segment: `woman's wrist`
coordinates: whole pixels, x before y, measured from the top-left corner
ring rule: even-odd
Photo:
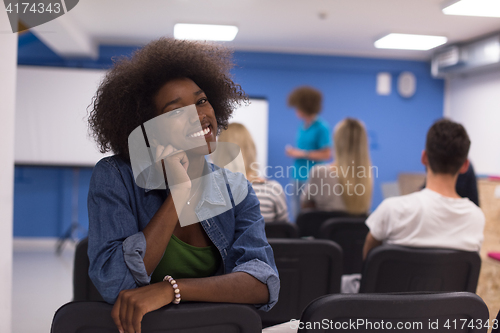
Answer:
[[[167,281],[165,279],[162,283],[164,284],[165,291],[167,302],[168,300],[168,304],[172,303],[175,299],[175,294],[171,284]]]
[[[173,292],[173,300],[170,301],[175,304],[179,304],[181,300],[180,290],[178,285],[175,279],[169,275],[166,275],[163,280],[163,281],[168,283],[171,287]]]

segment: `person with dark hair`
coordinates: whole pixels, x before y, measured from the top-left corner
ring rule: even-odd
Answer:
[[[476,175],[471,161],[467,170],[465,173],[459,174],[456,184],[456,190],[457,194],[464,198],[468,198],[479,207],[480,206],[479,201],[478,188]],[[425,181],[423,187],[421,188],[425,188]]]
[[[232,67],[231,52],[211,44],[162,38],[152,42],[136,52],[132,57],[119,59],[103,80],[94,98],[89,117],[90,129],[102,152],[113,151],[116,155],[99,160],[93,171],[88,196],[89,224],[89,275],[106,302],[113,304],[112,317],[120,332],[139,332],[143,315],[168,304],[184,301],[247,303],[267,312],[278,301],[279,281],[272,250],[265,237],[264,220],[251,185],[245,178],[206,162],[205,155],[216,150],[216,135],[225,128],[234,108],[248,99],[240,86],[232,81],[229,71]],[[133,133],[144,135],[144,150],[154,164],[148,171],[154,176],[159,169],[163,184],[156,183],[142,173],[137,176],[134,163],[137,152],[132,149]],[[174,126],[168,128],[160,127],[160,136],[152,138],[151,126],[165,120]],[[147,179],[140,188],[140,179]],[[159,142],[166,137],[170,143]]]
[[[463,126],[450,120],[442,119],[433,124],[427,134],[425,149],[422,154],[421,161],[426,166],[427,178],[426,186],[423,190],[408,195],[386,199],[379,206],[368,218],[366,223],[370,230],[366,238],[362,255],[365,259],[370,250],[384,243],[414,247],[432,247],[447,248],[468,251],[479,251],[483,240],[483,233],[485,218],[482,210],[467,198],[462,198],[457,194],[455,186],[459,174],[466,172],[469,166],[468,155],[470,144],[470,140]]]
[[[326,161],[331,158],[331,145],[329,125],[318,116],[321,111],[322,105],[322,96],[321,92],[311,87],[303,86],[292,91],[288,98],[288,105],[295,108],[297,117],[303,121],[302,125],[299,129],[297,136],[297,148],[291,146],[287,146],[285,151],[286,155],[295,159],[294,167],[293,180],[294,189],[292,197],[292,210],[293,218],[295,219],[300,209],[300,190],[307,180],[310,170],[316,163]]]

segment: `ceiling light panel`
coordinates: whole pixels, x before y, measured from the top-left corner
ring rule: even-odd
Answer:
[[[238,32],[238,28],[236,26],[222,25],[193,24],[187,24],[181,23],[179,24],[175,24],[174,29],[174,36],[176,39],[191,40],[199,40],[222,41],[233,41]]]
[[[383,37],[375,42],[374,44],[376,48],[387,49],[419,50],[429,50],[436,47],[446,43],[448,38],[441,36],[434,36],[422,35],[406,34],[392,33]]]
[[[446,7],[442,10],[444,14],[449,15],[476,16],[485,17],[500,17],[500,0],[461,0],[450,5]]]

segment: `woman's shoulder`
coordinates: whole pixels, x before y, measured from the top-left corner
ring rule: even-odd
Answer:
[[[310,176],[313,177],[323,176],[329,173],[331,169],[331,164],[325,163],[320,163],[322,164],[317,164],[312,167],[310,171]]]
[[[123,180],[133,178],[131,166],[126,160],[121,157],[116,155],[105,157],[98,161],[95,166],[92,173],[92,181],[102,183],[113,182],[117,179],[123,179]]]
[[[99,170],[112,168],[117,170],[118,171],[123,169],[130,168],[130,163],[126,163],[128,162],[120,156],[118,155],[111,155],[113,156],[108,156],[103,158],[97,162],[94,168],[94,170]]]

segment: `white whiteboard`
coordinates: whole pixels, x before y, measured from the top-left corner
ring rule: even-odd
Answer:
[[[101,70],[92,70],[40,67],[18,67],[17,76],[15,130],[15,164],[92,166],[104,156],[98,151],[95,143],[87,135],[87,107],[90,103],[105,72]]]
[[[500,143],[500,71],[494,71],[488,73],[480,74],[467,77],[459,77],[447,79],[446,83],[445,100],[445,109],[444,116],[462,124],[466,129],[471,140],[471,145],[469,157],[473,164],[476,174],[483,175],[500,176],[500,153],[498,153],[498,147]]]
[[[105,156],[98,151],[95,142],[88,136],[87,123],[87,108],[90,103],[105,72],[104,70],[44,67],[19,66],[17,72],[15,131],[15,164],[86,166],[94,166],[98,160]],[[258,160],[262,167],[267,166],[268,108],[268,103],[264,100],[252,100],[250,105],[236,110],[232,121],[243,123],[250,131],[255,141],[258,152]]]
[[[265,168],[267,166],[268,148],[268,104],[267,100],[261,99],[250,99],[250,105],[241,107],[234,112],[233,117],[229,122],[234,122],[243,124],[249,131],[255,143],[257,152],[257,162],[259,163],[261,174],[264,174]]]

